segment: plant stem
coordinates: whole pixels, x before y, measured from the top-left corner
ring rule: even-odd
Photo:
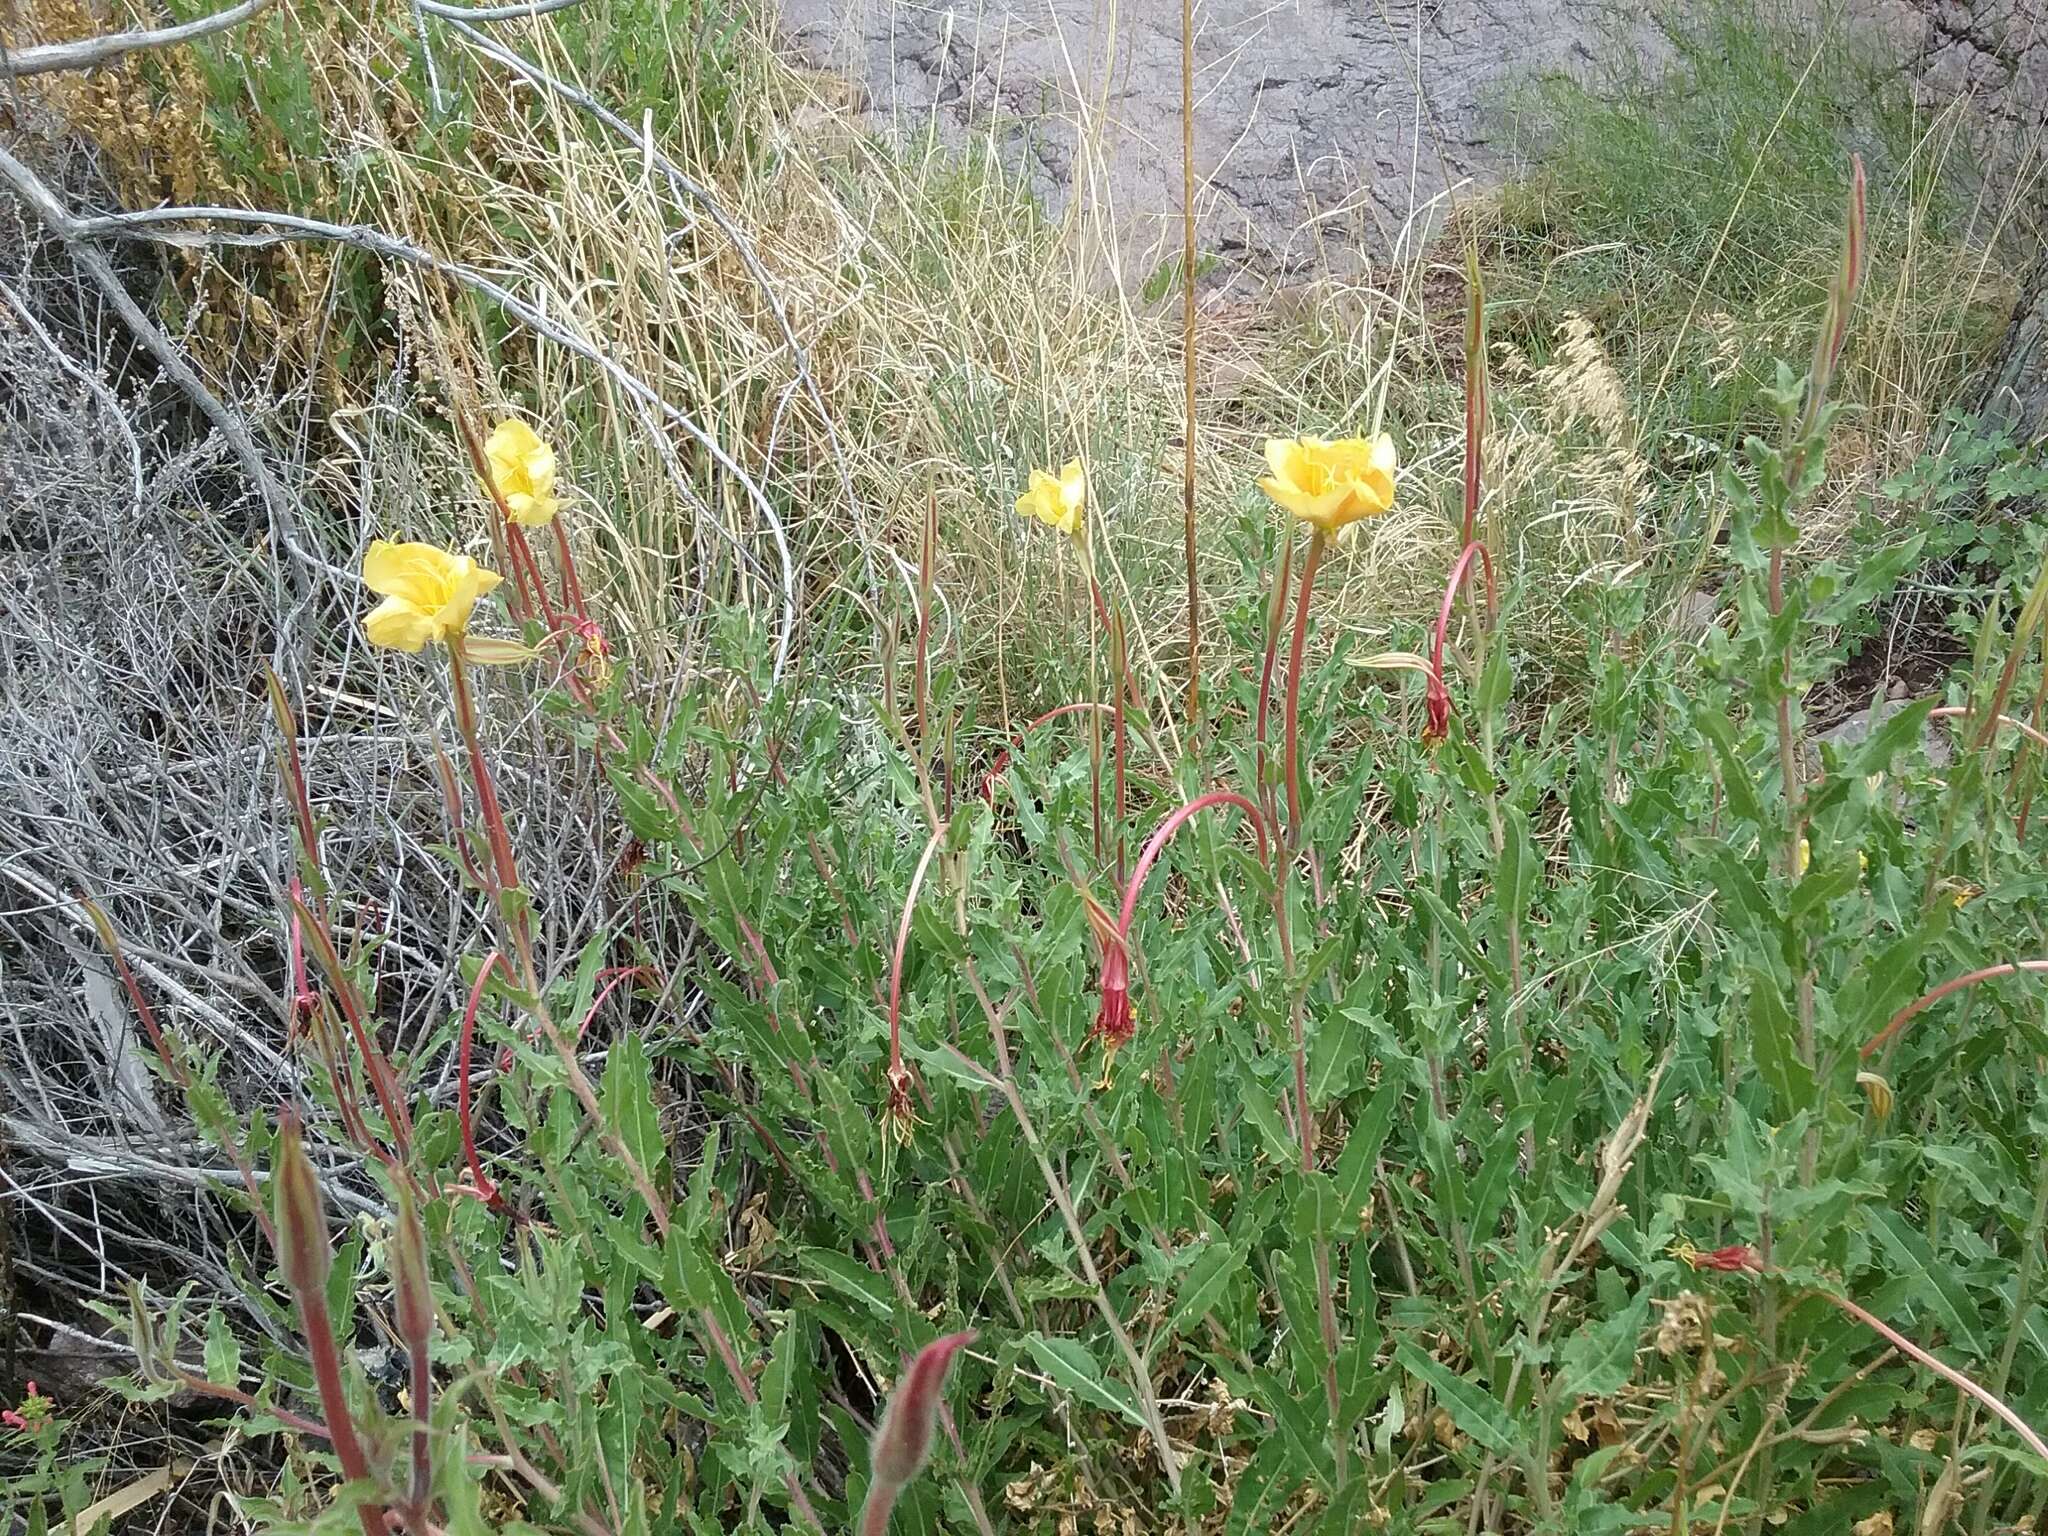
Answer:
[[[1283,531],[1280,543],[1279,560],[1268,604],[1266,638],[1258,689],[1255,722],[1255,765],[1256,793],[1269,821],[1277,827],[1279,819],[1268,776],[1267,742],[1271,697],[1280,637],[1284,625],[1291,584],[1294,543],[1291,530]]]
[[[1313,588],[1327,537],[1318,527],[1312,533],[1304,563],[1289,656],[1284,725],[1284,768],[1288,805],[1288,823],[1284,836],[1289,856],[1299,847],[1302,832],[1298,775],[1298,714],[1306,636]]]
[[[1978,969],[1945,982],[1901,1010],[1859,1049],[1859,1059],[1867,1059],[1896,1035],[1921,1012],[1955,992],[1981,981],[2015,974],[2048,972],[2048,958],[2003,963]]]
[[[1196,377],[1197,353],[1196,294],[1196,234],[1194,150],[1194,0],[1181,0],[1181,108],[1183,191],[1182,307],[1184,419],[1182,477],[1184,551],[1187,585],[1188,666],[1187,725],[1192,746],[1200,709],[1200,597],[1196,552]]]

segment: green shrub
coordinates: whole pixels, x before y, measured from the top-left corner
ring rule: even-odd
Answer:
[[[2048,568],[2005,627],[1992,605],[1971,673],[1814,759],[1801,704],[1921,552],[1918,534],[1862,549],[1854,565],[1787,558],[1820,481],[1848,290],[1835,286],[1816,380],[1774,379],[1771,439],[1752,438],[1716,493],[1731,530],[1722,615],[1697,645],[1674,645],[1638,574],[1565,595],[1591,651],[1586,721],[1514,728],[1530,590],[1511,548],[1468,547],[1468,602],[1400,653],[1317,646],[1267,707],[1257,663],[1286,630],[1249,599],[1213,617],[1211,639],[1238,659],[1195,733],[1128,703],[1115,614],[1072,712],[1005,743],[935,634],[929,577],[870,697],[827,675],[778,682],[754,624],[735,619],[696,684],[667,702],[641,698],[595,645],[526,634],[559,662],[547,707],[613,783],[646,912],[677,903],[696,925],[695,961],[677,972],[634,926],[545,952],[579,893],[522,889],[465,663],[449,670],[466,772],[446,764],[453,862],[490,901],[462,1010],[395,1064],[370,1033],[373,955],[337,947],[309,810],[288,923],[304,947],[310,1146],[356,1210],[331,1261],[298,1125],[240,1127],[202,1065],[167,1047],[163,1063],[250,1189],[274,1166],[282,1284],[251,1283],[272,1338],[254,1360],[215,1315],[196,1369],[182,1320],[134,1312],[144,1392],[232,1399],[244,1433],[284,1432],[292,1449],[266,1529],[374,1529],[372,1505],[454,1532],[541,1526],[612,1532],[850,1524],[867,1494],[867,1434],[906,1358],[944,1333],[979,1331],[955,1364],[934,1475],[902,1492],[897,1528],[1454,1530],[1847,1529],[1858,1521],[2016,1520],[2039,1510],[2047,1469],[2008,1423],[2048,1417],[2039,1263],[2048,1203],[2037,933],[2048,912],[2027,817],[2041,763],[1999,720],[2035,683]],[[370,1475],[337,1497],[312,1414],[354,1425]],[[1928,756],[1936,706],[1961,719],[1953,762]]]

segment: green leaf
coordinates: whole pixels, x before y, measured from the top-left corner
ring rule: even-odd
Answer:
[[[1876,1207],[1869,1211],[1870,1231],[1890,1260],[1892,1271],[1932,1313],[1955,1343],[1981,1358],[1987,1353],[1975,1317],[1976,1308],[1955,1274],[1938,1261],[1926,1239],[1895,1209]]]
[[[1622,1390],[1633,1377],[1636,1349],[1645,1324],[1649,1303],[1647,1294],[1638,1295],[1627,1308],[1608,1317],[1589,1320],[1565,1341],[1561,1353],[1556,1389],[1564,1397],[1609,1397]]]
[[[606,1122],[638,1167],[659,1186],[657,1171],[666,1152],[652,1095],[652,1074],[644,1048],[637,1034],[623,1034],[610,1049],[602,1086],[601,1103]]]
[[[1184,1333],[1204,1319],[1224,1297],[1232,1281],[1242,1273],[1247,1253],[1242,1246],[1212,1238],[1206,1243],[1190,1265],[1180,1284],[1179,1297],[1171,1318],[1170,1329],[1176,1333]]]
[[[1849,772],[1859,777],[1888,771],[1896,755],[1922,741],[1929,713],[1941,701],[1938,695],[1931,695],[1895,710],[1858,745],[1850,760]]]
[[[1309,1240],[1329,1240],[1344,1224],[1344,1212],[1334,1180],[1328,1175],[1317,1172],[1303,1177],[1292,1213],[1292,1229],[1296,1237]]]
[[[1517,1442],[1513,1421],[1491,1394],[1473,1382],[1450,1371],[1407,1338],[1396,1340],[1395,1353],[1398,1363],[1433,1392],[1459,1430],[1486,1449],[1501,1455],[1513,1454]]]
[[[219,1308],[213,1308],[208,1311],[203,1359],[208,1379],[215,1384],[232,1387],[239,1384],[242,1360],[240,1345]]]
[[[1496,989],[1505,985],[1507,979],[1499,964],[1479,945],[1462,917],[1452,910],[1434,890],[1425,885],[1417,884],[1409,888],[1410,897],[1428,913],[1456,949],[1461,960]]]
[[[879,1319],[886,1321],[894,1314],[894,1299],[889,1285],[882,1276],[842,1254],[818,1248],[806,1248],[797,1254],[799,1265],[819,1276],[829,1286],[859,1303]]]
[[[1800,1058],[1798,1024],[1786,1006],[1776,981],[1765,972],[1751,971],[1749,979],[1749,1011],[1756,1062],[1763,1079],[1771,1091],[1781,1119],[1788,1119],[1811,1106],[1816,1086],[1812,1071]]]
[[[1054,1384],[1075,1397],[1121,1417],[1140,1429],[1145,1427],[1144,1417],[1129,1388],[1111,1379],[1080,1341],[1031,1333],[1024,1340],[1028,1352]]]
[[[1379,1158],[1403,1095],[1403,1085],[1389,1075],[1353,1124],[1337,1162],[1334,1177],[1341,1208],[1357,1221],[1370,1202]]]
[[[1286,1438],[1271,1434],[1260,1441],[1258,1448],[1237,1479],[1222,1536],[1246,1536],[1253,1531],[1265,1532],[1281,1524],[1280,1517],[1305,1478],[1292,1463]]]
[[[1504,913],[1520,915],[1526,911],[1540,879],[1542,860],[1531,836],[1527,817],[1519,807],[1508,805],[1502,809],[1503,839],[1499,870],[1497,899]]]

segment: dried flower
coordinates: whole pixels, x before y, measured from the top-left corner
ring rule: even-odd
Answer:
[[[364,559],[363,578],[367,587],[384,599],[366,618],[364,628],[370,644],[414,654],[431,642],[447,643],[464,636],[475,602],[499,585],[501,576],[478,565],[472,558],[423,543],[397,543],[374,541]]]
[[[1695,1270],[1705,1269],[1726,1272],[1741,1272],[1762,1273],[1765,1267],[1760,1254],[1748,1244],[1735,1244],[1704,1252],[1695,1249],[1689,1244],[1682,1243],[1674,1250],[1675,1256]]]
[[[553,449],[522,421],[507,418],[494,429],[484,447],[493,482],[512,522],[525,527],[544,526],[554,518],[560,501],[553,493],[556,480],[556,457]]]

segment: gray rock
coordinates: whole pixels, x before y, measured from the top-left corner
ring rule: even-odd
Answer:
[[[1831,745],[1839,752],[1848,751],[1866,740],[1874,729],[1910,701],[1888,699],[1875,706],[1858,711],[1816,737],[1817,741]],[[1923,742],[1930,766],[1938,770],[1945,769],[1953,759],[1953,748],[1944,721],[1931,721],[1926,727]]]
[[[1530,147],[1512,112],[1515,87],[1545,74],[1566,73],[1598,83],[1613,64],[1656,63],[1669,49],[1649,4],[1630,0],[1205,0],[1196,7],[1196,158],[1200,249],[1271,277],[1344,270],[1393,250],[1412,214],[1425,237],[1457,201],[1510,172]],[[1138,282],[1179,249],[1181,9],[1178,0],[780,0],[783,35],[804,61],[854,82],[872,125],[958,148],[975,139],[991,146],[1055,216],[1073,212],[1086,255],[1109,257]],[[2040,0],[1846,0],[1853,25],[1890,41],[1933,111],[1967,100],[1963,131],[1987,169],[1992,208],[2035,149],[2048,96],[2048,33]]]
[[[1353,266],[1360,254],[1390,251],[1413,212],[1426,233],[1477,183],[1496,179],[1515,157],[1510,89],[1544,72],[1593,70],[1596,60],[1654,51],[1658,40],[1641,4],[1620,0],[1206,0],[1196,8],[1196,161],[1201,249],[1279,276]],[[1181,14],[1179,0],[986,0],[909,4],[886,0],[781,0],[784,35],[807,63],[851,77],[863,87],[871,121],[907,136],[931,133],[950,146],[989,141],[1054,215],[1073,212],[1094,253],[1113,256],[1126,274],[1141,279],[1179,247]]]

